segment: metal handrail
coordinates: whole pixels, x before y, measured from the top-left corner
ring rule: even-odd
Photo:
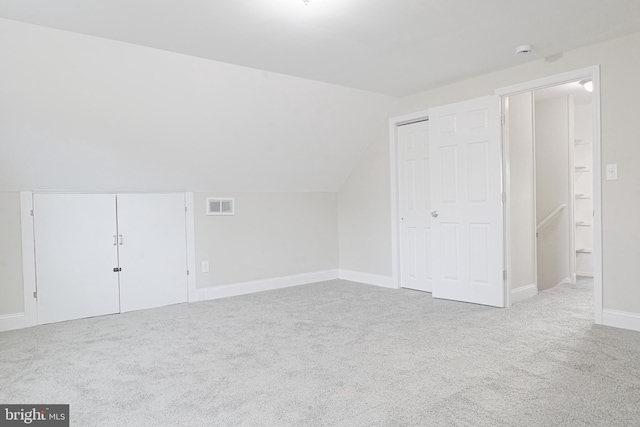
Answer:
[[[561,211],[567,207],[567,205],[566,204],[562,204],[556,208],[539,223],[536,228],[536,231],[539,231],[550,222],[552,218],[558,214]]]

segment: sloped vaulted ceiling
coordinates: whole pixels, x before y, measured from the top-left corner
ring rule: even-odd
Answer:
[[[405,96],[451,82],[513,66],[640,30],[640,0],[311,0],[307,6],[300,0],[0,0],[0,17],[85,34],[291,75],[398,96]],[[534,53],[524,57],[514,55],[515,47],[526,43],[534,45]]]
[[[107,190],[337,191],[375,135],[385,135],[387,119],[395,96],[402,96],[640,30],[640,0],[463,0],[455,1],[429,0],[312,0],[307,7],[299,0],[203,0],[181,1],[147,0],[0,0],[0,190],[48,189]],[[514,47],[527,42],[536,48],[530,56],[515,56]]]
[[[0,56],[4,65],[0,68],[0,190],[46,189],[99,191],[126,190],[263,191],[337,191],[374,135],[385,130],[385,125],[394,97],[133,45],[0,19]]]

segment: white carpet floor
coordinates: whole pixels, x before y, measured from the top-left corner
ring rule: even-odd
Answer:
[[[640,333],[593,325],[592,289],[588,283],[559,286],[506,310],[433,299],[429,294],[405,290],[392,290],[338,280],[244,296],[60,323],[0,333],[0,403],[69,403],[72,426],[545,426],[640,426]]]

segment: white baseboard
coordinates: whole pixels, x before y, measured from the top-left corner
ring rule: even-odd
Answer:
[[[0,331],[6,331],[25,328],[26,326],[25,321],[25,317],[24,313],[15,313],[13,314],[0,315]]]
[[[576,276],[590,277],[594,277],[594,273],[592,272],[576,272]]]
[[[202,301],[242,295],[258,292],[315,283],[330,280],[338,279],[338,269],[334,270],[329,270],[318,272],[287,276],[266,279],[225,285],[208,287],[208,288],[197,289],[197,301]]]
[[[535,283],[523,286],[511,290],[511,304],[516,303],[536,296],[538,293],[537,285]]]
[[[395,281],[392,277],[383,276],[366,273],[358,272],[349,270],[339,269],[339,278],[345,280],[373,285],[388,288],[397,289],[398,287]]]
[[[638,313],[627,312],[609,309],[603,309],[603,325],[632,330],[635,331],[640,331],[640,314]]]

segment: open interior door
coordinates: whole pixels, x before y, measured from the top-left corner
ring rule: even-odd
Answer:
[[[502,190],[502,174],[501,131],[499,99],[496,95],[435,108],[429,109],[430,172],[432,229],[433,297],[500,307],[504,307]]]

